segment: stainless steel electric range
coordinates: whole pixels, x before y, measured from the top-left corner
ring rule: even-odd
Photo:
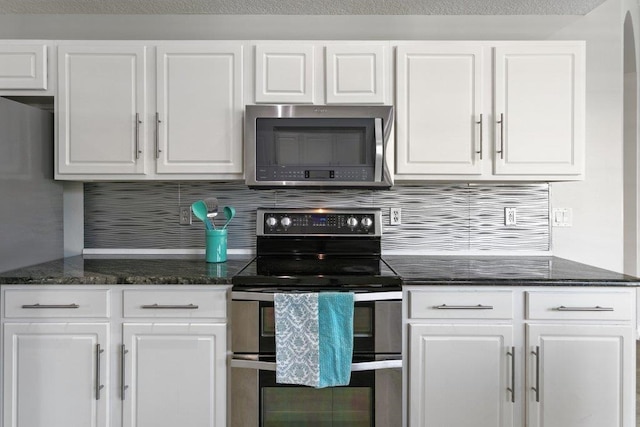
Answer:
[[[382,218],[380,209],[272,209],[257,209],[256,239],[257,245],[256,257],[233,278],[232,307],[232,403],[232,424],[251,427],[332,426],[400,427],[402,422],[401,283],[399,276],[381,257]],[[275,380],[275,327],[273,303],[274,294],[281,292],[320,292],[325,291],[347,291],[355,293],[354,328],[354,346],[351,383],[346,386],[323,389],[277,384]]]

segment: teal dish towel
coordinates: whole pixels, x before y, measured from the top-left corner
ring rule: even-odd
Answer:
[[[292,293],[275,294],[274,298],[276,337],[276,383],[304,385],[319,388],[346,385],[350,382],[353,347],[353,328],[354,294],[345,292],[324,292],[320,293]]]

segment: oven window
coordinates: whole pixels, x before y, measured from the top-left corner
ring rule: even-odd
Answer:
[[[275,384],[275,372],[261,372],[261,427],[374,427],[373,375],[353,376],[350,386],[318,389],[304,387]]]

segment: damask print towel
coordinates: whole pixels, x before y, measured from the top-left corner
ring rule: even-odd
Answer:
[[[319,388],[349,384],[350,380],[353,346],[353,320],[354,298],[353,293],[341,292],[324,292],[320,293],[300,293],[274,294],[276,333],[276,383],[304,385]]]

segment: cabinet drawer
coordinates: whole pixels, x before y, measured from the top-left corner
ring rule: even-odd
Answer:
[[[513,300],[511,291],[411,291],[409,295],[410,305],[409,317],[414,318],[439,319],[511,319],[513,315]]]
[[[526,293],[526,319],[551,320],[555,319],[600,320],[629,320],[633,318],[634,295],[633,290],[603,291],[575,290],[577,291],[534,291]]]
[[[202,290],[125,290],[123,297],[123,316],[128,317],[153,317],[226,318],[226,292],[219,290],[204,289]]]
[[[62,289],[49,289],[45,290],[39,289],[9,289],[4,292],[4,306],[6,318],[58,318],[69,317],[100,318],[109,317],[110,291],[105,289],[72,290]]]

